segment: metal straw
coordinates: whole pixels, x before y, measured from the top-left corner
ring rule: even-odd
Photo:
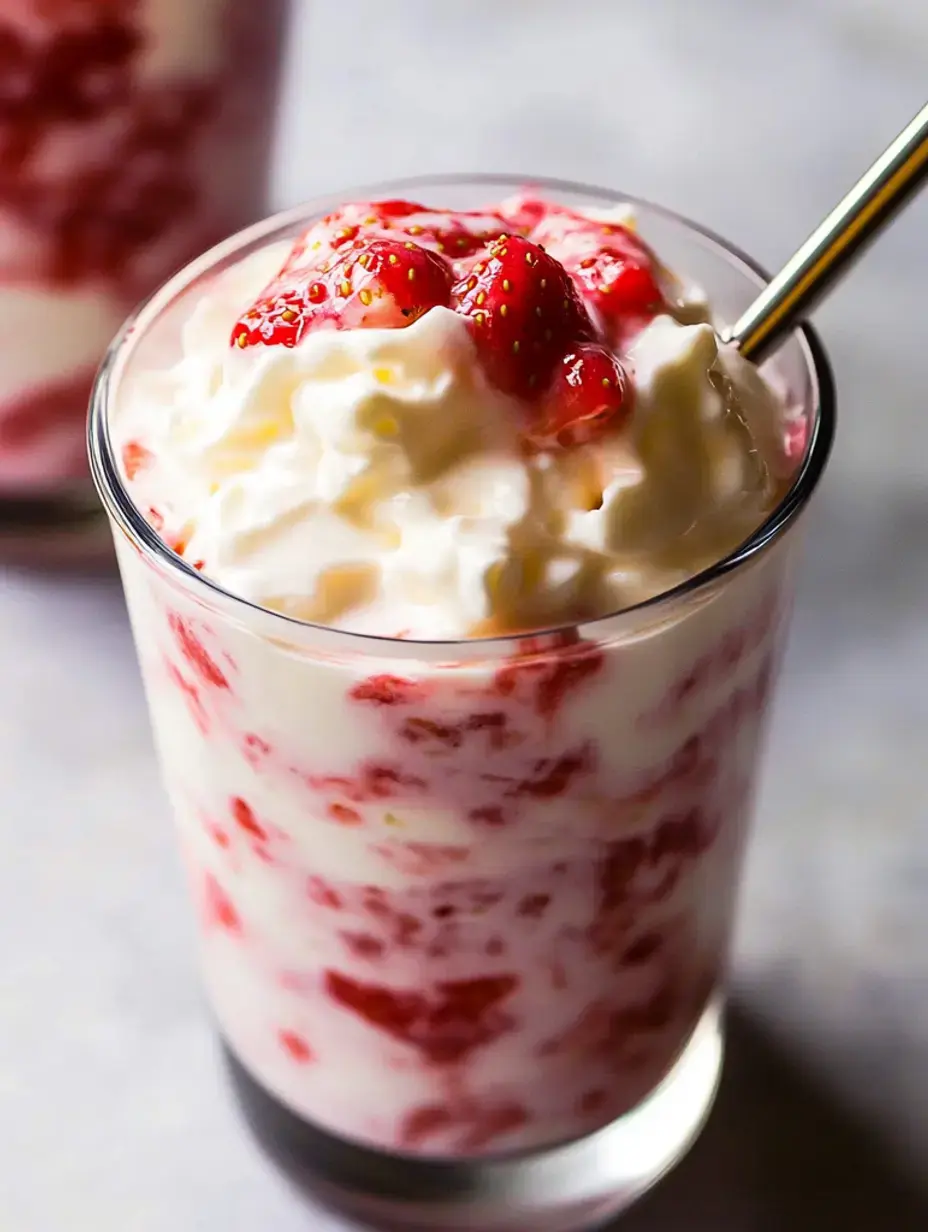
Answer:
[[[928,109],[926,105],[795,253],[725,336],[748,358],[758,363],[775,349],[803,318],[807,316],[854,260],[922,186],[928,175]]]

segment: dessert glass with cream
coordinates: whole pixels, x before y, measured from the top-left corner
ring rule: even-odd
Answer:
[[[93,472],[110,516],[161,761],[196,905],[206,987],[237,1086],[252,1121],[317,1193],[380,1226],[558,1232],[603,1221],[624,1208],[685,1151],[710,1108],[722,1056],[720,1004],[746,828],[792,589],[797,519],[823,470],[835,413],[828,366],[811,330],[797,332],[762,374],[719,342],[712,325],[735,319],[764,281],[750,262],[698,228],[654,206],[571,185],[451,180],[381,186],[348,205],[326,200],[252,228],[209,252],[157,292],[117,339],[96,383],[89,428]]]
[[[236,0],[5,0],[0,7],[0,475],[0,558],[27,562],[83,559],[107,547],[109,538],[86,469],[85,418],[94,373],[110,340],[137,301],[208,246],[260,217],[267,207],[264,195],[271,147],[287,0],[252,5]]]

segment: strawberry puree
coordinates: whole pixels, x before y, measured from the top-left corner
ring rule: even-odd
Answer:
[[[134,303],[199,250],[256,217],[261,209],[285,0],[273,0],[258,7],[227,0],[11,0],[0,12],[0,328],[7,343],[0,375],[0,488],[16,495],[54,491],[57,483],[86,475],[84,428],[91,381],[104,349]]]

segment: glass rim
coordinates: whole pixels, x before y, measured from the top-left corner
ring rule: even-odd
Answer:
[[[633,194],[553,177],[488,172],[421,175],[364,184],[314,198],[274,214],[231,235],[176,272],[136,306],[110,344],[98,370],[91,394],[88,419],[88,450],[92,477],[107,515],[143,555],[153,558],[189,583],[244,611],[281,622],[281,627],[301,629],[370,647],[378,645],[392,649],[474,647],[520,644],[582,630],[591,632],[619,619],[655,611],[710,588],[715,582],[745,565],[786,532],[806,506],[825,469],[835,435],[837,397],[830,362],[816,331],[807,323],[801,323],[790,337],[798,340],[809,380],[810,433],[804,456],[786,493],[752,534],[721,559],[655,596],[598,616],[525,631],[477,637],[415,639],[351,631],[290,616],[238,595],[193,568],[161,539],[134,502],[120,475],[109,431],[109,398],[128,342],[202,274],[236,252],[268,240],[298,224],[317,218],[347,201],[408,190],[441,187],[522,187],[580,195],[638,208],[681,227],[743,273],[761,289],[771,278],[767,270],[743,251],[708,228],[675,211]]]

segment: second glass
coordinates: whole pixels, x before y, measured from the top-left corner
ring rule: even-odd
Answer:
[[[674,592],[626,613],[538,636],[433,644],[339,633],[256,608],[216,587],[161,544],[120,482],[107,428],[127,377],[178,353],[178,325],[209,279],[262,244],[296,233],[332,205],[325,202],[247,232],[204,257],[156,296],[118,341],[98,381],[90,425],[95,476],[111,517],[160,755],[198,911],[204,970],[212,1006],[249,1113],[315,1187],[343,1207],[405,1226],[559,1232],[621,1211],[684,1152],[710,1107],[721,1060],[720,996],[760,748],[791,597],[795,519],[818,480],[830,443],[834,411],[827,366],[811,333],[798,334],[776,358],[779,375],[805,410],[810,444],[792,489],[766,525],[732,557]],[[640,230],[673,265],[700,281],[723,315],[734,317],[762,282],[750,265],[699,230],[656,208],[636,203]],[[488,182],[380,186],[375,193],[474,207],[517,186]],[[561,201],[611,204],[613,195],[548,185]]]
[[[0,559],[29,563],[68,563],[98,555],[109,542],[86,470],[84,423],[93,377],[111,337],[137,301],[206,247],[262,216],[272,145],[288,0],[265,0],[259,5],[227,0],[17,0],[0,4],[0,463]]]

